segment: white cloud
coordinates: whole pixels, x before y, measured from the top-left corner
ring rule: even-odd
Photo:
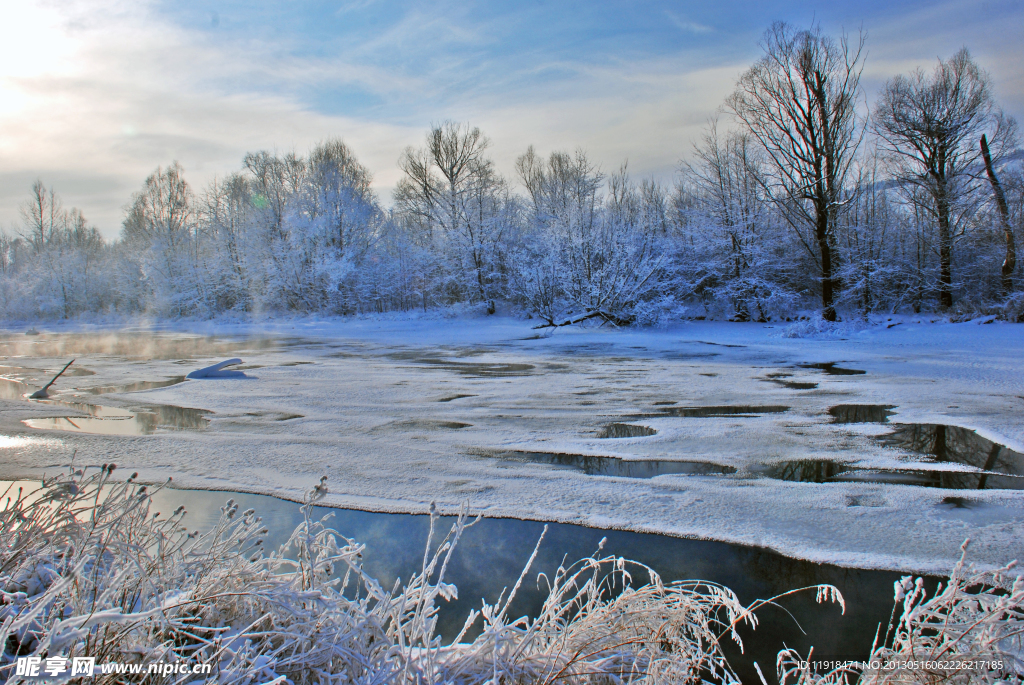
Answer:
[[[375,184],[386,200],[400,175],[395,162],[406,145],[419,145],[428,124],[446,118],[467,119],[484,129],[495,141],[493,152],[499,167],[511,174],[514,159],[530,142],[545,150],[584,147],[608,170],[629,157],[634,173],[669,176],[705,117],[732,85],[730,70],[688,73],[683,63],[654,61],[598,67],[562,65],[581,74],[573,87],[556,84],[521,92],[476,96],[464,94],[450,103],[403,113],[408,125],[320,114],[308,109],[295,93],[295,84],[355,83],[398,94],[405,103],[430,90],[431,81],[378,67],[357,66],[351,57],[302,59],[281,53],[278,45],[218,45],[212,38],[155,21],[143,5],[115,10],[80,3],[71,17],[34,4],[27,18],[41,27],[35,37],[39,53],[56,43],[62,51],[30,67],[6,72],[0,82],[0,100],[7,103],[0,120],[6,135],[0,151],[3,173],[0,195],[0,225],[10,225],[18,219],[17,209],[37,175],[57,189],[68,206],[77,206],[110,237],[117,234],[123,206],[155,167],[179,160],[194,187],[202,187],[213,178],[239,169],[244,152],[260,149],[301,152],[327,136],[342,136],[375,175]],[[378,41],[424,30],[412,16]],[[448,28],[448,40],[472,42],[480,38],[467,30]]]
[[[693,34],[708,34],[715,31],[712,27],[684,19],[679,17],[670,11],[666,11],[665,13],[671,22],[683,32]]]
[[[666,184],[671,184],[680,159],[689,155],[692,142],[698,138],[709,117],[733,89],[736,78],[746,65],[733,65],[702,69],[681,69],[679,62],[667,60],[589,69],[581,74],[577,87],[558,97],[554,86],[525,101],[505,105],[491,98],[459,108],[457,117],[479,126],[493,141],[492,155],[501,170],[512,175],[514,159],[532,143],[541,154],[580,147],[606,172],[612,172],[628,159],[630,172],[636,178],[651,176]]]
[[[448,12],[411,11],[379,33],[340,45],[334,53],[300,57],[301,36],[227,38],[221,31],[188,30],[159,19],[146,3],[85,0],[57,5],[41,0],[13,5],[0,31],[0,226],[11,226],[34,178],[41,177],[110,236],[117,235],[124,203],[157,166],[180,160],[193,186],[201,188],[214,177],[239,170],[244,152],[264,149],[302,152],[324,137],[342,136],[372,173],[385,202],[400,175],[395,162],[406,145],[419,145],[429,124],[449,118],[477,124],[493,141],[492,153],[500,170],[511,176],[514,159],[533,143],[541,152],[582,147],[608,172],[628,158],[632,173],[669,182],[677,165],[758,49],[753,40],[740,54],[680,49],[676,54],[617,60],[610,54],[547,59],[541,48],[486,64],[472,61],[479,50],[508,33],[497,18],[473,23],[455,6]],[[1012,29],[985,32],[985,22],[968,20],[976,9],[948,5],[934,13],[923,10],[886,17],[869,36],[869,59],[864,84],[870,99],[883,79],[953,52],[966,42],[996,81],[996,91],[1012,113],[1024,109],[1024,53]],[[316,111],[309,101],[321,89],[349,89],[380,99],[372,114],[342,116]],[[710,34],[712,28],[669,13],[668,20],[689,34]],[[337,11],[350,12],[373,0],[355,0]]]
[[[863,83],[869,98],[873,101],[881,84],[892,76],[919,68],[929,73],[940,58],[947,59],[962,47],[968,47],[976,61],[992,76],[995,96],[1002,106],[1018,116],[1024,113],[1024,74],[1019,65],[1024,63],[1024,43],[1019,39],[1024,33],[1024,13],[1017,2],[966,2],[962,0],[948,1],[885,17],[868,31],[868,57]]]
[[[0,225],[10,226],[18,220],[18,207],[36,176],[55,187],[67,204],[77,206],[110,237],[117,233],[122,205],[157,166],[180,160],[194,186],[203,186],[214,176],[237,170],[246,151],[267,148],[302,151],[317,141],[330,136],[343,136],[370,169],[391,170],[403,146],[415,141],[420,132],[397,126],[311,112],[292,96],[251,88],[227,93],[210,88],[210,77],[260,81],[275,86],[305,72],[307,78],[323,78],[356,73],[345,65],[299,64],[287,60],[273,64],[263,75],[253,75],[252,56],[216,46],[174,27],[154,22],[143,12],[113,14],[94,7],[77,6],[78,11],[90,17],[87,26],[39,5],[28,6],[20,18],[39,27],[30,43],[18,45],[28,52],[0,77],[0,126],[5,134],[0,145],[0,165],[4,170],[0,195]],[[49,45],[61,45],[60,55],[48,55]],[[379,181],[387,185],[394,182],[385,171]],[[372,81],[375,75],[370,70],[362,76]],[[401,83],[387,87],[409,87]]]

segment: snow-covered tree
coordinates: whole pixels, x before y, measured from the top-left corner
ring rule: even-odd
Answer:
[[[504,278],[503,259],[507,220],[512,213],[508,187],[484,154],[490,143],[478,129],[449,120],[432,128],[427,136],[425,148],[407,148],[399,164],[404,174],[395,191],[396,209],[410,226],[415,226],[431,244],[451,261],[452,268],[445,289],[450,300],[488,301],[494,311],[494,299],[500,295]]]
[[[822,316],[829,321],[835,321],[835,229],[844,197],[846,178],[860,142],[856,112],[864,42],[863,33],[854,45],[844,35],[838,41],[822,33],[819,27],[803,31],[779,21],[766,31],[762,44],[765,55],[740,78],[736,91],[727,101],[727,107],[764,148],[772,170],[765,187],[820,269]]]
[[[953,307],[953,276],[954,246],[966,234],[978,209],[978,188],[984,174],[979,143],[980,136],[988,131],[997,153],[1003,152],[1014,141],[1015,124],[1002,114],[995,105],[988,76],[978,67],[965,47],[947,61],[940,60],[930,77],[919,69],[908,76],[900,75],[886,82],[874,111],[873,128],[888,153],[893,172],[905,189],[907,198],[929,212],[937,225],[939,266],[939,301],[943,308]]]
[[[636,305],[650,298],[657,288],[663,259],[659,243],[666,235],[665,196],[654,184],[646,183],[637,188],[630,180],[624,167],[609,180],[607,198],[599,193],[605,177],[580,149],[574,154],[555,152],[544,162],[531,147],[517,160],[516,169],[530,197],[528,216],[532,230],[517,259],[511,282],[514,295],[550,324],[596,317],[620,323],[634,319]]]

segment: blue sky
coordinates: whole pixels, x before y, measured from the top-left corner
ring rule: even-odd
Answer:
[[[1018,2],[864,2],[833,6],[812,2],[542,2],[432,3],[377,1],[213,2],[209,1],[33,0],[5,9],[0,35],[0,225],[10,231],[19,221],[18,208],[39,176],[112,238],[118,231],[123,206],[155,167],[179,160],[195,188],[238,168],[246,150],[303,151],[326,136],[341,136],[375,175],[375,185],[386,203],[400,175],[395,162],[406,145],[419,145],[429,124],[450,118],[478,125],[492,141],[491,153],[499,169],[510,176],[514,159],[532,143],[541,152],[582,147],[607,171],[627,160],[635,177],[653,176],[666,184],[738,77],[759,55],[758,39],[767,26],[779,18],[804,27],[817,20],[827,32],[866,30],[868,56],[863,83],[867,102],[887,77],[918,67],[928,68],[966,44],[991,76],[1001,105],[1020,120],[1024,114],[1024,11]]]

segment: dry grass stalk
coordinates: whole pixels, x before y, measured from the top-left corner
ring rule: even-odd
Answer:
[[[922,578],[905,577],[894,586],[894,609],[885,637],[877,636],[866,669],[840,668],[825,674],[814,673],[809,667],[810,657],[803,659],[790,649],[779,654],[778,664],[779,682],[803,685],[838,685],[860,680],[860,685],[987,685],[997,683],[1020,683],[1024,678],[1024,577],[1006,575],[1015,567],[1016,561],[993,571],[980,571],[966,561],[969,539],[963,543],[961,557],[952,570],[948,581],[939,585],[930,598]]]
[[[46,479],[34,493],[8,492],[0,516],[0,676],[10,675],[17,655],[93,656],[102,661],[214,663],[210,682],[239,685],[275,682],[307,683],[502,684],[739,683],[721,649],[722,640],[740,641],[735,629],[742,621],[756,626],[755,610],[775,598],[744,607],[729,588],[701,581],[666,583],[649,567],[602,553],[559,568],[552,576],[538,575],[549,593],[537,617],[510,617],[509,610],[537,555],[536,548],[511,592],[468,616],[461,636],[446,645],[436,631],[438,606],[458,593],[444,578],[454,549],[471,520],[464,509],[441,540],[434,511],[421,569],[403,586],[384,589],[361,569],[363,546],[312,518],[312,504],[327,492],[326,478],[308,494],[303,520],[280,550],[264,551],[262,540],[267,531],[253,510],[242,511],[229,499],[212,531],[187,531],[184,507],[167,517],[150,512],[150,490],[131,479],[113,482],[113,464]],[[885,640],[885,654],[936,653],[954,637],[980,654],[1019,637],[1020,581],[1003,592],[965,593],[981,576],[968,578],[961,561],[945,591],[926,601],[918,584],[903,598],[905,614]],[[780,675],[791,683],[838,683],[846,674],[814,675],[787,665],[794,654],[781,654]],[[819,601],[843,601],[833,586],[815,586]],[[173,675],[160,678],[141,676],[147,682],[190,683],[193,676]],[[479,619],[483,629],[472,642],[460,642]],[[125,675],[96,675],[96,683],[125,682]],[[634,587],[634,574],[648,581]],[[995,619],[1018,622],[1007,628]]]

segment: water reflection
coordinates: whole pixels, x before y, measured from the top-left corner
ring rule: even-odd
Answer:
[[[54,417],[27,419],[22,422],[29,427],[44,430],[54,430],[94,434],[131,436],[138,435],[147,435],[153,433],[153,426],[149,425],[144,421],[138,421],[135,415],[127,418],[105,419],[90,417]]]
[[[540,463],[580,471],[588,475],[621,477],[646,479],[668,474],[691,475],[722,475],[736,473],[736,468],[707,462],[657,460],[625,460],[613,457],[569,454],[514,451],[497,454],[499,458],[514,461]]]
[[[892,585],[899,573],[840,568],[790,559],[767,550],[720,543],[551,523],[534,565],[510,609],[509,616],[538,615],[544,596],[535,580],[541,571],[551,577],[563,559],[574,560],[593,554],[602,538],[608,538],[603,551],[645,563],[655,569],[665,581],[701,578],[731,587],[744,603],[819,583],[837,585],[847,602],[845,616],[837,606],[817,604],[813,593],[789,597],[781,601],[782,608],[767,607],[758,613],[760,624],[756,630],[739,629],[745,643],[745,655],[726,641],[727,654],[744,682],[759,682],[752,664],[757,661],[770,679],[777,653],[784,644],[806,654],[813,644],[816,657],[866,658],[878,623],[886,624],[892,608]],[[446,579],[459,588],[458,599],[441,606],[438,631],[448,640],[456,636],[470,609],[479,609],[481,597],[492,602],[514,584],[543,529],[544,523],[511,519],[484,519],[466,531],[452,558]],[[428,526],[427,516],[384,514],[315,507],[314,517],[333,516],[328,525],[367,545],[363,568],[387,588],[420,568]],[[186,525],[204,530],[214,524],[227,497],[233,497],[242,509],[253,507],[271,530],[266,547],[274,550],[301,521],[298,505],[271,497],[221,492],[162,490],[153,495],[155,510],[169,512],[184,503],[188,510]],[[786,610],[794,614],[807,634],[802,633]],[[636,574],[635,583],[647,582],[641,574]],[[479,633],[479,621],[470,637]],[[446,529],[452,519],[441,520]]]
[[[598,432],[597,437],[603,439],[612,439],[642,437],[652,436],[657,434],[656,430],[647,426],[626,424],[622,423],[611,423]]]
[[[816,382],[798,381],[790,381],[779,378],[769,378],[768,381],[789,389],[804,390],[816,389],[820,385]]]
[[[0,378],[0,399],[13,400],[18,400],[27,399],[27,395],[34,391],[35,388],[21,382],[5,378]]]
[[[143,405],[137,408],[129,409],[52,398],[36,400],[29,397],[34,387],[20,381],[0,377],[0,399],[11,400],[26,400],[33,403],[71,408],[89,415],[84,417],[68,416],[26,419],[22,422],[31,428],[116,436],[150,435],[162,429],[202,430],[208,426],[209,420],[205,417],[212,411],[169,405]],[[157,381],[142,381],[110,386],[101,386],[79,389],[72,393],[64,393],[61,397],[80,395],[101,395],[111,393],[126,393],[168,387],[185,381],[184,375]]]
[[[843,424],[848,423],[888,423],[888,417],[894,415],[895,405],[872,405],[848,404],[833,406],[827,411],[833,418],[833,423]]]
[[[724,406],[697,406],[681,407],[667,406],[659,408],[659,414],[653,414],[641,415],[635,418],[653,418],[661,416],[692,418],[735,417],[751,417],[768,413],[782,413],[788,411],[791,407],[778,405],[726,405]]]
[[[900,424],[892,433],[880,438],[885,446],[900,448],[931,457],[938,463],[956,463],[975,467],[987,473],[977,473],[939,470],[928,472],[936,486],[958,489],[1024,489],[1024,455],[978,435],[975,431],[960,427],[937,424]]]
[[[90,388],[76,389],[77,392],[95,395],[114,393],[125,393],[169,387],[186,381],[185,376],[176,376],[174,377],[160,381],[139,381],[120,385],[91,387]]]
[[[26,381],[35,381],[40,384],[48,380],[53,375],[48,371],[24,367],[0,366],[0,399],[23,399],[35,388]],[[157,381],[139,381],[117,385],[76,388],[71,391],[71,395],[98,395],[114,393],[125,393],[170,387],[185,381],[185,376],[176,376]],[[62,373],[62,377],[78,377],[96,375],[93,371],[81,367],[71,366]]]
[[[440,403],[445,403],[464,398],[474,397],[477,395],[467,394],[460,394],[462,393],[448,396],[441,398],[436,401]]]
[[[373,428],[370,432],[375,433],[395,431],[423,431],[456,430],[463,429],[471,426],[472,424],[460,422],[422,419],[393,421]]]
[[[977,435],[974,431],[965,428],[936,424],[898,424],[893,432],[878,438],[884,446],[899,448],[927,457],[927,468],[871,469],[829,460],[794,460],[753,467],[753,473],[781,480],[814,483],[841,482],[867,482],[953,489],[1024,489],[1024,455]],[[964,471],[935,468],[935,464],[960,464],[973,467],[978,471]]]
[[[115,407],[67,402],[44,402],[48,404],[70,407],[88,413],[88,417],[53,417],[28,419],[23,421],[27,426],[38,429],[67,431],[93,434],[127,436],[151,435],[161,429],[202,430],[208,426],[209,420],[206,416],[212,411],[167,405],[148,405],[131,411]]]
[[[770,464],[763,467],[762,473],[769,477],[780,480],[799,482],[822,483],[830,481],[840,474],[849,471],[850,467],[846,464],[828,460],[795,460]]]

